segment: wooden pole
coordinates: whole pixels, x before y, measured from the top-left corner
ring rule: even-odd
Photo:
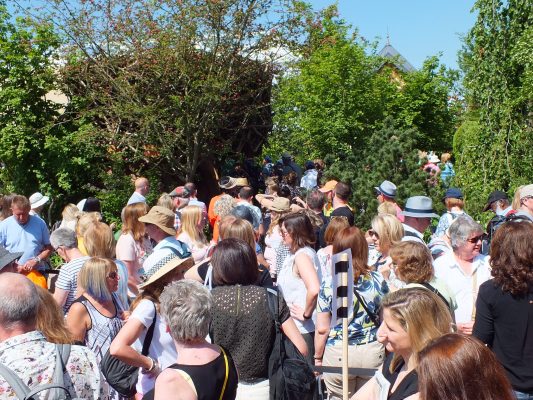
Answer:
[[[348,365],[349,367],[348,358],[348,311],[347,315],[342,318],[342,352],[343,356],[342,363],[342,371],[343,393],[343,400],[348,400],[348,379],[349,381],[348,372]],[[348,272],[343,272],[341,275],[341,284],[344,288],[348,286]],[[348,310],[348,296],[344,296],[342,299],[342,307]],[[348,256],[345,254],[343,254],[341,260],[342,261],[348,262]]]

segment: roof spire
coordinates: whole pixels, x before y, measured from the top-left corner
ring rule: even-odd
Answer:
[[[390,38],[388,26],[387,27],[387,45],[390,46]]]

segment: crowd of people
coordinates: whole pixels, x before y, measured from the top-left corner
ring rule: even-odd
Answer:
[[[64,207],[62,218],[50,228],[40,215],[49,199],[40,193],[3,195],[0,204],[0,398],[19,398],[11,372],[29,389],[40,390],[38,385],[55,384],[75,398],[108,399],[272,399],[270,361],[278,327],[311,366],[342,367],[342,341],[348,341],[350,367],[376,373],[349,375],[348,390],[351,399],[452,399],[533,399],[533,184],[520,187],[511,201],[504,191],[492,192],[484,209],[495,214],[485,229],[469,215],[461,189],[448,186],[443,200],[447,212],[436,215],[431,197],[411,196],[403,206],[397,202],[397,186],[388,180],[374,183],[378,210],[368,227],[355,226],[355,212],[350,205],[351,185],[336,180],[322,181],[323,161],[308,161],[303,170],[285,153],[277,167],[266,158],[263,169],[264,193],[257,193],[245,176],[223,176],[219,181],[220,194],[205,202],[198,199],[196,183],[189,182],[159,196],[156,205],[146,204],[151,183],[143,176],[135,180],[133,195],[124,201],[120,230],[102,220],[100,200],[92,197]],[[336,326],[332,256],[349,248],[355,288],[347,338],[343,337],[342,323]],[[329,399],[343,399],[342,375],[328,372],[322,375]],[[56,278],[49,259],[54,253],[63,260]],[[273,317],[269,294],[276,293],[277,315]],[[39,398],[53,398],[52,389],[43,388]],[[447,155],[443,155],[444,168],[454,171]]]

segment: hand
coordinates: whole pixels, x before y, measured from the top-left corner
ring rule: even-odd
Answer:
[[[472,321],[470,322],[462,323],[458,323],[457,326],[458,332],[467,335],[472,335],[472,333],[474,322]]]
[[[36,260],[32,259],[31,259],[26,262],[26,263],[22,265],[18,265],[18,272],[21,273],[28,273],[35,269],[38,264]]]
[[[391,277],[390,276],[392,269],[392,259],[389,257],[387,257],[386,262],[378,268],[378,272],[380,272],[385,279],[387,280]]]
[[[151,370],[149,372],[148,369],[142,368],[141,369],[142,374],[146,375],[147,376],[155,378],[160,374],[161,370],[157,361],[157,360],[146,357],[149,361]]]
[[[289,306],[290,313],[292,318],[296,319],[301,322],[305,321],[304,314],[305,310],[301,307],[295,303],[291,303]]]

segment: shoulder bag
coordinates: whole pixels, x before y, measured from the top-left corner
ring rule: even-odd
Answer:
[[[276,334],[274,343],[269,360],[269,368],[270,400],[313,400],[315,395],[316,381],[312,367],[291,341],[285,336],[281,330],[281,325],[279,314],[278,291],[275,289],[267,288],[268,305],[274,321]]]
[[[101,360],[100,367],[103,375],[110,386],[123,396],[130,397],[134,396],[136,392],[136,386],[138,379],[138,375],[139,367],[132,366],[111,355],[109,349]],[[154,318],[146,334],[141,353],[144,357],[148,355],[155,327],[157,316],[157,310],[154,302]]]

